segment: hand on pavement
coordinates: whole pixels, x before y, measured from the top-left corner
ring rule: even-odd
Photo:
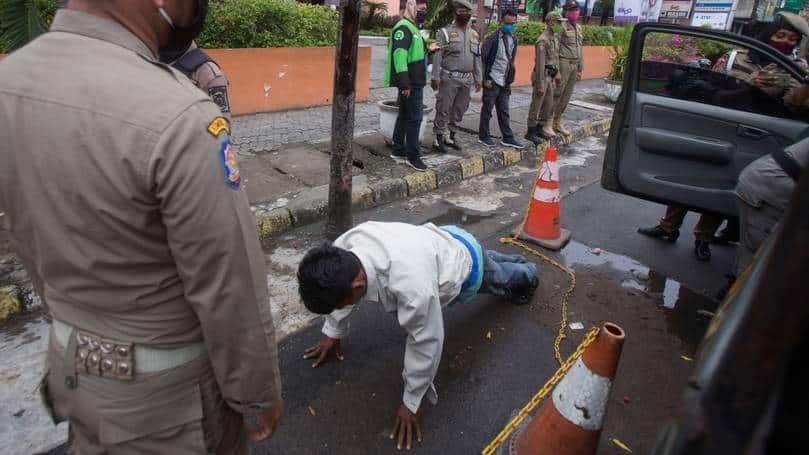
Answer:
[[[422,442],[422,435],[419,422],[419,417],[418,413],[413,413],[402,403],[397,410],[394,423],[393,428],[389,436],[391,440],[397,438],[397,449],[401,450],[404,446],[409,451],[412,447],[412,442],[415,430],[415,437],[418,442]]]
[[[344,357],[341,350],[340,339],[334,339],[327,336],[323,336],[319,343],[315,346],[306,349],[304,354],[303,359],[307,359],[316,358],[316,361],[312,364],[312,368],[316,368],[327,360],[329,353],[333,352],[338,360],[342,361]]]
[[[249,439],[254,442],[260,442],[270,438],[273,434],[278,424],[283,411],[283,401],[280,400],[272,406],[257,413],[256,418],[257,426],[248,430]]]

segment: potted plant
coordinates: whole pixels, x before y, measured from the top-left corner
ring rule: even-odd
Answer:
[[[605,96],[613,102],[616,102],[621,92],[628,55],[629,45],[632,29],[631,24],[623,27],[621,33],[611,33],[611,47],[612,59],[610,67],[610,72],[605,81],[606,85]]]

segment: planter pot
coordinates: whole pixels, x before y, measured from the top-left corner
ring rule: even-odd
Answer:
[[[609,100],[613,102],[617,102],[619,96],[622,90],[622,81],[616,81],[608,79],[605,79],[606,87],[604,94]]]
[[[381,101],[377,103],[380,115],[379,130],[388,145],[392,144],[392,138],[399,109],[397,100],[388,100],[386,101]],[[434,110],[430,107],[424,106],[422,120],[419,135],[419,142],[423,141],[424,136],[428,121],[429,114]]]

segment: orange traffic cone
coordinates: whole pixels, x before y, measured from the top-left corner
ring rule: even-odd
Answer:
[[[559,167],[557,159],[557,148],[549,147],[546,152],[546,157],[538,176],[533,196],[529,205],[527,217],[519,238],[552,250],[559,250],[570,240],[571,232],[560,227],[560,198]]]
[[[596,452],[607,406],[611,386],[617,367],[625,335],[620,327],[612,323],[605,323],[592,344],[586,348],[584,352],[553,390],[551,398],[546,401],[528,425],[510,441],[509,453],[513,455],[591,455]]]

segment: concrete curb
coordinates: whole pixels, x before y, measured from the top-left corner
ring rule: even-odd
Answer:
[[[415,172],[407,175],[403,178],[387,179],[354,190],[352,197],[352,208],[357,209],[368,209],[429,192],[441,187],[445,187],[482,174],[497,171],[516,164],[545,150],[550,146],[567,145],[583,138],[609,132],[611,119],[603,119],[575,129],[566,137],[557,137],[536,147],[527,147],[521,151],[513,148],[497,148],[480,157],[462,159],[441,165],[426,172]],[[310,201],[305,204],[291,204],[287,207],[277,208],[256,215],[256,223],[259,236],[262,240],[324,219],[327,199]]]

